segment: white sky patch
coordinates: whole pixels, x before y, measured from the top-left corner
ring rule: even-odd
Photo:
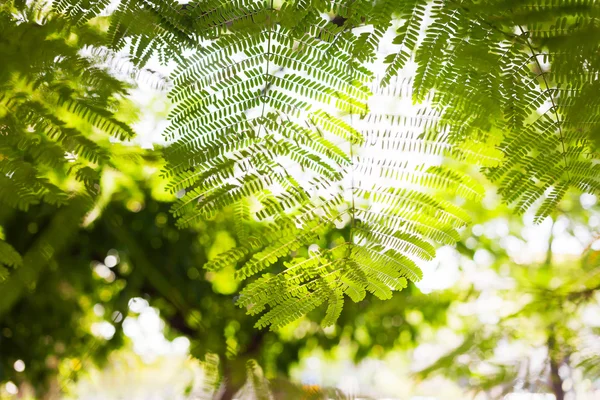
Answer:
[[[152,362],[162,356],[175,354],[180,355],[187,354],[190,344],[189,340],[185,337],[178,337],[170,342],[164,335],[165,322],[160,318],[159,311],[152,307],[146,306],[137,308],[139,315],[136,317],[130,316],[125,318],[123,322],[123,330],[126,336],[133,340],[133,351],[142,357],[145,362]]]
[[[580,202],[583,208],[587,210],[594,206],[597,202],[597,196],[592,194],[585,193],[580,196]]]
[[[106,321],[101,322],[93,323],[91,327],[91,331],[93,335],[108,340],[112,338],[116,332],[116,328],[110,323]]]
[[[18,387],[11,381],[9,381],[5,383],[4,387],[7,393],[11,395],[15,395],[19,392]]]
[[[424,293],[431,293],[432,291],[448,289],[454,285],[461,277],[461,273],[459,267],[459,256],[455,249],[449,246],[445,246],[438,249],[435,259],[429,262],[424,263],[420,266],[423,272],[423,279],[415,284]]]
[[[14,370],[18,372],[22,372],[24,371],[26,367],[24,361],[19,359],[20,360],[16,360],[13,365]]]

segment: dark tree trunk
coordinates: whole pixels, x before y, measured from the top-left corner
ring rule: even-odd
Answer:
[[[262,330],[255,333],[243,354],[239,354],[234,360],[223,359],[223,385],[224,387],[221,392],[217,394],[218,400],[232,400],[237,392],[240,390],[246,381],[246,363],[251,359],[255,359],[259,356],[261,348],[263,344],[265,334]]]
[[[224,366],[223,375],[223,390],[217,394],[219,400],[232,400],[237,392],[241,389],[245,382],[246,375],[245,374],[245,363],[240,360],[235,360],[239,362],[229,362]]]
[[[555,396],[556,400],[564,400],[565,393],[562,387],[563,382],[558,372],[559,366],[555,360],[551,359],[550,364],[551,382],[552,390]]]
[[[551,329],[547,344],[548,348],[550,363],[550,380],[551,388],[555,396],[556,400],[564,400],[565,396],[565,393],[563,389],[563,382],[560,376],[559,371],[560,363],[559,352],[557,346],[555,334],[553,329]]]

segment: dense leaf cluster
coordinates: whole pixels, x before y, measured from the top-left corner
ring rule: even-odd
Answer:
[[[164,149],[165,175],[171,179],[171,190],[182,195],[172,208],[181,226],[188,226],[230,207],[238,217],[238,246],[214,259],[206,267],[213,271],[236,265],[239,279],[258,276],[242,290],[238,304],[253,314],[262,314],[256,325],[279,327],[326,303],[325,326],[333,323],[341,312],[345,295],[358,302],[369,292],[383,299],[421,277],[420,263],[435,257],[435,245],[454,243],[458,230],[469,222],[469,214],[457,206],[457,198],[480,200],[483,190],[467,175],[442,163],[448,159],[481,166],[488,177],[499,184],[501,195],[521,212],[535,207],[539,221],[550,214],[570,188],[597,193],[600,188],[597,139],[600,128],[598,3],[590,0],[485,0],[200,0],[182,4],[169,0],[119,1],[54,1],[54,14],[40,27],[54,33],[51,47],[31,47],[30,75],[7,74],[3,104],[13,108],[0,126],[7,134],[9,150],[2,150],[6,184],[35,190],[34,197],[56,202],[63,196],[38,169],[49,163],[66,164],[65,150],[95,165],[110,162],[86,132],[61,122],[64,112],[117,138],[131,137],[133,131],[114,116],[114,95],[123,92],[120,83],[79,55],[62,29],[83,31],[96,24],[106,27],[96,45],[128,53],[137,66],[145,66],[154,55],[162,62],[173,60],[178,64],[169,94],[174,105],[166,135],[172,143]],[[14,22],[14,11],[6,11],[6,28],[32,36],[37,31]],[[95,169],[86,164],[72,173],[90,187]],[[338,240],[330,247],[318,246],[321,235],[338,228]],[[417,108],[393,106],[396,99],[410,99]],[[42,142],[16,144],[29,135],[42,135]],[[263,222],[258,231],[247,228],[254,220]],[[15,155],[15,147],[29,156]],[[49,146],[41,154],[40,143]],[[37,39],[48,41],[48,33]]]

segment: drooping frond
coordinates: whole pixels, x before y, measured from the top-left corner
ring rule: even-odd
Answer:
[[[6,268],[14,268],[20,266],[22,263],[22,258],[18,252],[9,244],[3,240],[0,240],[0,281],[3,281],[8,276],[9,270]]]
[[[585,371],[586,375],[597,378],[600,374],[600,366],[597,361],[600,356],[600,347],[598,344],[598,335],[588,335],[591,337],[584,337],[582,340],[582,349],[576,357],[576,365],[584,371]]]
[[[170,0],[80,2],[59,0],[54,8],[69,17],[73,26],[86,26],[107,17],[109,38],[101,43],[112,50],[127,49],[137,65],[145,65],[154,53],[164,62],[172,59],[178,62],[170,94],[174,107],[166,134],[171,144],[165,151],[165,175],[171,178],[171,191],[183,194],[172,209],[182,227],[232,206],[239,218],[239,246],[214,259],[206,268],[213,269],[236,265],[239,279],[253,279],[239,297],[239,305],[260,316],[257,326],[279,327],[322,305],[327,307],[324,325],[334,323],[346,297],[358,302],[370,293],[384,299],[420,277],[419,262],[433,258],[436,243],[452,244],[469,217],[452,202],[457,197],[477,199],[482,191],[473,180],[442,162],[446,158],[483,166],[488,177],[500,184],[500,193],[520,211],[538,206],[538,220],[549,214],[571,187],[596,193],[600,189],[597,139],[600,131],[598,3],[593,1],[499,0],[198,0],[182,5]],[[18,115],[34,115],[33,134],[43,126],[53,150],[33,152],[42,162],[75,137],[71,152],[87,162],[74,175],[89,188],[93,188],[94,168],[106,156],[72,126],[59,123],[63,113],[74,113],[80,121],[120,137],[127,128],[111,116],[109,104],[97,104],[61,81],[43,93],[54,101],[4,95],[1,103],[26,109]],[[62,191],[53,191],[53,181],[39,178],[35,185],[15,185],[30,176],[42,176],[28,162],[13,155],[1,159],[4,179],[14,186],[15,198],[61,201]],[[418,111],[404,113],[407,98],[420,105]],[[392,42],[381,60],[378,51],[390,35]],[[382,62],[386,68],[379,86],[375,71]],[[247,229],[256,219],[264,222],[257,231]],[[396,78],[414,67],[410,80]]]
[[[202,24],[210,37],[224,27],[223,18],[231,18],[231,32],[198,49],[178,70],[170,96],[176,103],[166,135],[176,142],[164,151],[168,163],[166,173],[173,177],[172,190],[189,189],[173,209],[183,226],[197,218],[209,216],[223,207],[268,190],[293,199],[293,206],[306,200],[310,186],[302,185],[297,178],[299,174],[313,174],[316,180],[338,181],[341,175],[336,166],[349,164],[348,156],[330,140],[339,136],[350,141],[361,140],[355,130],[340,118],[340,114],[358,114],[366,111],[366,100],[369,93],[364,84],[371,77],[368,70],[359,67],[342,74],[351,57],[351,37],[347,38],[343,47],[323,38],[331,27],[317,15],[304,18],[303,24],[310,20],[310,29],[297,31],[289,14],[295,10],[284,7],[278,10],[262,2],[238,2],[233,16],[230,1],[199,2],[194,10],[199,14],[197,24]]]
[[[550,213],[569,188],[599,193],[598,148],[593,142],[600,128],[599,72],[600,28],[597,17],[600,10],[598,3],[585,0],[568,2],[492,0],[483,2],[435,0],[431,6],[431,21],[416,52],[415,60],[418,65],[414,85],[415,100],[421,101],[434,90],[434,104],[443,114],[442,123],[456,143],[472,137],[501,139],[500,148],[506,156],[504,163],[487,170],[488,177],[500,184],[500,192],[509,203],[515,203],[520,213],[537,204],[537,218],[542,219]],[[387,72],[394,72],[393,61]]]
[[[412,54],[416,47],[420,32],[423,26],[428,0],[413,0],[411,1],[403,1],[400,15],[398,16],[402,21],[400,27],[397,29],[393,44],[399,46],[395,51],[387,56],[385,60],[387,67],[386,73],[382,80],[383,85],[389,84],[393,77],[397,76],[411,58]]]
[[[135,135],[133,130],[117,117],[117,107],[124,104],[119,98],[126,93],[126,85],[112,76],[107,69],[98,67],[93,60],[79,54],[81,43],[74,43],[74,37],[90,46],[98,45],[97,34],[88,27],[73,29],[59,16],[49,13],[41,13],[34,6],[20,10],[21,16],[16,15],[10,3],[0,8],[0,33],[3,39],[0,45],[0,56],[3,61],[0,77],[0,180],[3,189],[0,193],[0,203],[23,210],[41,201],[56,204],[64,204],[70,195],[64,188],[65,181],[76,180],[90,193],[97,192],[98,168],[111,162],[111,156],[106,146],[110,137],[125,141]]]
[[[218,389],[221,382],[221,378],[219,370],[219,363],[220,361],[218,355],[211,353],[205,355],[205,360],[202,364],[204,374],[201,387],[202,391],[201,393],[195,394],[200,399],[206,400],[213,399]]]
[[[266,378],[259,364],[254,360],[250,360],[246,362],[247,377],[246,382],[244,385],[236,395],[237,398],[245,399],[270,400],[274,398],[269,387],[269,382]]]
[[[345,295],[356,301],[362,300],[368,292],[382,299],[390,298],[393,292],[405,288],[408,280],[418,281],[422,275],[419,264],[434,257],[436,243],[453,244],[458,237],[457,230],[468,222],[469,216],[450,201],[454,196],[477,200],[482,194],[482,188],[470,177],[440,164],[440,160],[450,157],[468,157],[468,142],[464,148],[448,146],[443,134],[428,134],[431,116],[410,108],[405,115],[394,106],[398,93],[375,86],[381,104],[388,104],[390,110],[373,111],[363,118],[349,118],[347,124],[355,129],[361,140],[347,147],[349,162],[347,166],[338,166],[341,176],[303,197],[291,198],[285,194],[255,195],[255,199],[262,204],[256,215],[271,221],[272,227],[212,261],[207,267],[217,269],[238,263],[237,275],[242,279],[262,275],[244,288],[237,303],[253,314],[261,314],[257,327],[280,327],[325,304],[327,309],[323,325],[332,325],[342,310]],[[338,230],[337,238],[328,243],[321,239]],[[407,82],[393,82],[401,87]]]
[[[180,59],[182,51],[193,42],[194,35],[189,20],[185,19],[185,7],[173,0],[126,0],[114,1],[104,0],[84,2],[76,0],[58,0],[53,2],[53,8],[59,13],[69,18],[72,24],[81,27],[94,18],[108,18],[108,27],[106,45],[116,51],[127,48],[136,66],[144,66],[153,55],[157,55],[160,60],[165,63],[169,60]]]

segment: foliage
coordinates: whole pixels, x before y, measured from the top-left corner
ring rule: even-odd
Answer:
[[[465,267],[473,258],[481,260],[485,253],[490,265],[492,279],[484,283],[473,283],[464,288],[469,295],[451,304],[449,313],[453,314],[459,309],[482,309],[467,316],[463,310],[458,332],[461,338],[457,346],[417,374],[423,379],[440,372],[456,381],[465,382],[465,386],[476,392],[485,392],[491,398],[500,398],[514,391],[553,393],[557,399],[564,399],[567,394],[577,395],[573,383],[578,379],[589,379],[592,383],[598,379],[596,348],[594,343],[598,341],[597,321],[586,321],[585,313],[597,315],[600,284],[598,251],[591,246],[598,239],[594,219],[598,217],[598,207],[582,209],[576,197],[569,197],[561,205],[561,212],[537,227],[531,225],[532,215],[528,215],[524,221],[515,218],[506,219],[506,209],[481,210],[477,227],[465,235],[462,263]],[[546,241],[545,246],[528,252],[522,251],[537,239]],[[507,232],[500,234],[493,228],[506,223]],[[569,239],[571,248],[562,244]],[[582,248],[580,254],[576,255],[578,245]],[[571,250],[572,254],[564,254],[565,250]]]
[[[487,176],[499,184],[502,196],[508,203],[516,203],[519,213],[529,209],[539,200],[544,200],[537,210],[538,221],[549,215],[570,187],[576,187],[584,191],[598,192],[597,148],[590,143],[598,128],[598,52],[600,28],[597,23],[598,3],[587,1],[562,2],[495,0],[483,2],[434,2],[432,8],[433,21],[415,57],[418,66],[415,82],[416,99],[421,99],[431,89],[435,89],[434,102],[442,112],[443,126],[458,140],[465,138],[499,132],[502,140],[500,148],[505,155],[505,162],[487,171]]]
[[[56,223],[62,217],[54,206],[46,204],[32,206],[28,212],[7,209],[0,220],[7,239],[19,252],[28,255],[35,243],[55,244],[47,238],[61,238],[62,242],[45,262],[24,264],[0,287],[0,342],[2,381],[11,381],[21,385],[32,384],[40,395],[57,389],[65,390],[96,362],[101,366],[108,360],[107,354],[127,343],[122,324],[132,313],[127,306],[131,298],[142,298],[158,309],[167,326],[168,337],[184,334],[191,340],[190,352],[196,359],[219,360],[215,388],[204,390],[213,393],[221,387],[231,396],[240,390],[247,380],[246,363],[255,358],[263,368],[276,398],[306,395],[305,390],[292,385],[287,378],[290,369],[303,353],[318,345],[326,350],[348,339],[357,344],[356,361],[395,347],[408,348],[418,341],[420,328],[409,322],[407,315],[419,310],[431,326],[442,324],[449,297],[423,296],[414,287],[388,301],[382,301],[368,294],[363,301],[344,308],[333,332],[324,333],[318,323],[323,317],[324,310],[316,310],[305,319],[278,332],[253,330],[255,320],[234,304],[231,296],[239,282],[234,280],[233,270],[206,273],[197,267],[228,248],[226,237],[234,233],[236,222],[233,210],[185,229],[177,229],[169,218],[169,201],[159,189],[166,183],[143,171],[153,162],[150,154],[144,154],[145,163],[120,164],[122,172],[106,169],[101,184],[102,197],[97,208],[101,212],[82,226],[76,224],[69,226],[70,235],[56,235],[56,224],[66,230],[68,225]],[[113,325],[115,334],[109,340],[93,333],[92,325],[101,323]],[[108,254],[118,258],[117,265],[109,268],[104,264]],[[27,367],[22,373],[12,368],[15,360],[22,360]],[[324,243],[334,242],[337,233],[333,231],[324,236]],[[312,388],[314,398],[320,398],[320,390]],[[103,312],[101,316],[95,314],[100,305]],[[299,328],[304,334],[294,333]]]
[[[478,195],[478,187],[464,175],[429,165],[395,161],[387,150],[402,150],[423,155],[444,154],[443,142],[431,140],[432,148],[413,144],[420,133],[421,120],[411,132],[409,123],[401,116],[370,113],[365,117],[362,131],[343,115],[365,115],[371,72],[355,63],[356,36],[325,21],[317,13],[319,9],[285,2],[280,8],[248,1],[235,11],[242,14],[227,29],[234,33],[213,37],[222,30],[221,19],[213,17],[229,7],[226,2],[216,2],[217,6],[197,21],[207,26],[207,39],[215,39],[208,47],[202,47],[175,72],[174,88],[170,94],[176,104],[168,134],[177,141],[165,150],[168,176],[174,176],[172,191],[188,190],[172,209],[183,226],[197,218],[207,218],[230,204],[246,210],[239,218],[258,219],[268,224],[263,234],[251,237],[206,267],[217,270],[243,262],[237,273],[241,279],[261,273],[262,277],[246,287],[237,303],[253,314],[264,313],[257,326],[281,327],[326,302],[329,308],[323,324],[332,325],[342,309],[344,294],[359,302],[368,290],[383,299],[406,286],[406,279],[418,280],[421,274],[416,262],[434,257],[433,241],[449,241],[469,217],[429,189],[446,189],[469,197]],[[316,250],[300,258],[288,255],[318,240],[319,235],[339,224],[351,226],[348,236],[329,249]],[[263,272],[280,258],[290,261],[285,270],[274,276]],[[372,175],[390,179],[371,184]],[[371,130],[375,124],[382,130]]]
[[[109,142],[109,138],[124,140],[134,136],[132,128],[120,118],[126,115],[126,103],[123,98],[129,85],[112,75],[106,67],[101,67],[102,53],[94,52],[103,42],[97,30],[90,26],[74,28],[64,18],[39,8],[35,3],[27,7],[24,2],[4,2],[0,9],[0,53],[3,63],[0,74],[0,203],[2,207],[14,207],[24,211],[41,202],[54,205],[65,205],[65,218],[77,219],[83,215],[81,209],[91,205],[90,197],[96,193],[102,168],[119,164],[121,153]],[[6,276],[6,266],[13,267],[45,257],[43,253],[31,253],[23,256],[23,263],[9,243],[3,241],[0,253],[0,280]],[[53,234],[52,240],[60,241],[62,236],[68,234],[67,225],[62,225]],[[81,52],[86,49],[92,51],[90,56],[83,56]]]
[[[448,202],[444,190],[476,198],[480,191],[462,174],[429,164],[401,161],[380,149],[417,150],[421,157],[451,154],[461,160],[485,165],[488,176],[499,183],[504,198],[522,212],[544,197],[538,212],[539,221],[549,214],[570,186],[591,192],[598,189],[595,148],[590,141],[598,127],[597,79],[597,5],[586,0],[568,7],[558,3],[499,0],[482,2],[460,1],[260,1],[241,0],[234,2],[216,0],[191,2],[181,7],[169,1],[121,2],[108,28],[115,33],[109,45],[118,50],[128,43],[141,64],[156,50],[164,60],[170,54],[179,62],[170,96],[175,103],[167,136],[175,142],[165,150],[167,176],[172,177],[172,192],[186,191],[173,209],[182,226],[235,204],[242,220],[260,219],[267,225],[263,234],[249,237],[240,231],[241,244],[210,265],[211,270],[239,264],[238,277],[261,276],[245,289],[238,303],[253,313],[263,313],[256,326],[282,326],[325,302],[329,311],[322,323],[329,325],[338,317],[345,295],[358,302],[367,290],[384,298],[420,277],[419,262],[433,257],[435,244],[450,241],[469,218]],[[382,84],[398,94],[406,81],[396,78],[415,54],[416,72],[409,82],[414,102],[429,102],[425,112],[411,118],[368,112],[368,101]],[[295,250],[318,241],[318,236],[335,225],[349,224],[351,232],[334,247],[295,258]],[[381,80],[370,65],[380,59],[378,49],[387,31],[400,19],[393,43],[400,47],[383,58],[387,69]],[[66,0],[56,6],[80,24],[99,14],[106,2],[83,9]],[[147,32],[131,29],[133,15],[150,15]],[[288,267],[274,276],[264,273],[277,259],[288,259]],[[498,165],[492,149],[497,143],[506,159]],[[373,176],[388,178],[384,184],[373,184]],[[373,121],[388,123],[373,129]],[[331,20],[322,19],[322,13],[329,13]],[[181,57],[186,49],[194,54]]]
[[[99,340],[91,330],[92,323],[98,322],[92,310],[99,303],[111,318],[125,310],[128,301],[138,286],[132,282],[128,287],[123,279],[110,281],[99,277],[94,265],[103,260],[110,248],[104,249],[102,243],[111,236],[97,229],[98,236],[82,234],[91,227],[93,212],[110,205],[112,196],[125,195],[128,204],[136,204],[136,176],[144,163],[146,168],[155,161],[150,153],[136,159],[130,151],[124,150],[129,153],[130,164],[121,162],[120,167],[123,171],[129,170],[130,176],[105,169],[99,184],[104,185],[104,197],[93,204],[87,195],[71,199],[67,204],[60,206],[44,203],[30,206],[27,212],[8,208],[2,210],[0,217],[4,238],[18,253],[23,254],[21,266],[0,283],[0,324],[2,328],[0,339],[0,379],[33,384],[40,394],[57,388],[52,384],[59,373],[67,380],[74,378],[83,366],[90,362],[105,363],[107,353],[123,344],[122,335],[117,335],[110,341]],[[14,370],[13,362],[21,359],[27,367],[25,375]],[[87,222],[86,228],[82,227],[82,220]],[[151,178],[148,183],[157,184]],[[115,212],[112,218],[119,218]]]
[[[480,201],[484,189],[456,163],[481,166],[487,177],[499,185],[499,193],[520,212],[535,208],[538,223],[551,214],[570,189],[599,192],[598,140],[600,136],[598,4],[592,1],[498,0],[346,0],[196,0],[183,5],[171,0],[116,1],[55,0],[51,9],[15,0],[0,6],[1,54],[7,61],[0,72],[0,176],[0,203],[25,211],[40,203],[60,207],[46,229],[26,243],[7,231],[0,244],[0,277],[10,276],[0,304],[0,313],[8,312],[69,241],[84,217],[96,216],[106,204],[99,184],[104,170],[123,170],[125,164],[153,162],[115,142],[132,138],[131,116],[122,111],[128,86],[102,66],[103,59],[124,51],[138,68],[146,67],[154,56],[162,63],[177,62],[168,94],[174,105],[166,135],[171,144],[163,149],[163,176],[170,180],[169,189],[179,197],[171,209],[181,228],[194,230],[213,219],[233,211],[236,246],[211,257],[190,258],[199,267],[203,264],[210,274],[226,274],[235,268],[236,280],[248,280],[235,303],[252,315],[261,314],[255,326],[278,329],[324,305],[323,327],[334,325],[343,311],[346,296],[358,303],[371,294],[382,300],[422,277],[420,264],[434,258],[436,246],[454,243],[471,218],[459,205],[466,200]],[[117,221],[113,226],[158,288],[170,281],[155,271],[149,258]],[[417,105],[405,113],[400,104],[407,98]],[[392,53],[383,51],[389,34],[394,36]],[[176,309],[186,303],[172,290]],[[178,236],[170,226],[168,236],[154,243]]]
[[[10,2],[2,6],[0,17],[3,41],[0,51],[4,61],[0,76],[2,107],[1,122],[2,180],[2,204],[25,210],[41,201],[51,204],[65,204],[73,190],[65,190],[62,184],[68,177],[76,181],[93,193],[99,176],[97,168],[114,163],[114,155],[108,147],[108,137],[124,140],[134,136],[133,129],[116,117],[116,108],[125,106],[122,98],[128,86],[114,77],[107,69],[96,66],[98,60],[80,55],[82,49],[101,45],[102,40],[93,27],[86,26],[75,29],[59,16],[43,12],[34,6],[13,9]]]

